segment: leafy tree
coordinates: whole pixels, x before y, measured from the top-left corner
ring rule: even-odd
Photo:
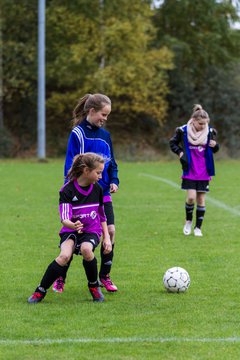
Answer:
[[[132,129],[137,127],[146,129],[145,123],[151,127],[161,124],[166,115],[167,107],[166,96],[168,92],[168,70],[172,68],[172,53],[164,46],[154,46],[156,33],[151,20],[153,13],[150,7],[151,1],[143,0],[132,2],[125,0],[114,1],[106,0],[60,0],[47,0],[46,5],[46,73],[47,141],[49,154],[65,152],[68,130],[66,119],[71,119],[72,110],[78,98],[89,92],[103,92],[109,95],[113,101],[112,124],[117,124],[111,129],[118,132],[120,128]],[[24,151],[35,148],[36,144],[37,114],[36,110],[37,100],[37,53],[38,1],[1,0],[3,12],[3,71],[4,75],[3,84],[4,107],[7,128],[11,131],[16,140],[16,151]]]
[[[131,129],[144,119],[150,117],[155,119],[155,126],[163,121],[166,115],[167,107],[166,96],[168,92],[167,78],[167,70],[172,69],[172,54],[166,47],[158,48],[153,48],[153,41],[156,34],[151,21],[152,13],[148,1],[139,1],[131,3],[127,0],[114,1],[91,1],[91,7],[94,3],[94,11],[83,12],[76,9],[76,3],[69,7],[63,1],[60,7],[57,1],[52,1],[47,11],[48,27],[51,37],[48,36],[48,89],[50,90],[47,103],[49,119],[52,123],[52,138],[57,135],[53,126],[56,116],[56,110],[60,118],[69,118],[73,107],[78,98],[85,93],[103,92],[109,95],[113,101],[113,112],[111,116],[115,121],[110,122],[111,131],[127,128]],[[60,139],[63,129],[59,128],[58,133]],[[80,1],[81,5],[85,5],[87,1]],[[65,24],[61,27],[57,24]],[[62,147],[65,149],[65,142]]]
[[[37,72],[36,54],[37,34],[37,0],[30,1],[22,0],[21,2],[13,1],[1,0],[2,39],[3,43],[2,51],[3,91],[4,120],[5,130],[8,140],[8,144],[14,144],[15,150],[11,149],[11,154],[21,150],[27,150],[32,146],[33,138],[36,143],[36,106],[37,100],[36,96]]]
[[[199,0],[194,1],[184,0],[165,0],[163,4],[156,12],[154,23],[158,30],[158,40],[157,44],[161,46],[166,45],[175,53],[175,66],[169,75],[169,85],[171,90],[168,97],[169,105],[169,119],[171,120],[166,123],[165,136],[169,137],[175,126],[187,121],[191,113],[192,107],[194,103],[201,103],[211,113],[213,118],[218,116],[222,111],[221,103],[225,103],[225,108],[224,113],[232,116],[234,111],[237,115],[237,112],[231,105],[234,101],[235,95],[229,91],[230,85],[236,89],[237,85],[233,76],[234,71],[230,72],[228,68],[237,69],[235,64],[239,63],[240,56],[239,39],[239,30],[231,28],[231,23],[238,19],[236,9],[232,6],[231,1]],[[222,88],[222,94],[218,93],[214,94],[215,89],[212,84]],[[218,98],[220,100],[213,105],[210,100],[211,95],[213,99]],[[221,128],[222,122],[220,122],[220,135],[224,133]],[[229,99],[227,103],[224,100],[224,96]],[[225,84],[229,84],[227,91]],[[230,131],[230,137],[234,134]],[[225,90],[228,94],[224,95]]]

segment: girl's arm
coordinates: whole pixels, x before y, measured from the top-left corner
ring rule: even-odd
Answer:
[[[68,181],[67,176],[68,172],[70,169],[72,165],[74,157],[81,152],[81,144],[78,136],[73,130],[70,134],[67,147],[65,163],[64,168],[64,183],[66,183]]]
[[[212,149],[212,152],[215,153],[218,151],[219,151],[220,146],[217,142],[217,133],[216,129],[212,128],[211,127],[210,138],[209,145]]]
[[[65,228],[66,227],[78,232],[79,233],[83,232],[82,231],[83,225],[79,220],[75,222],[75,223],[68,219],[64,219],[66,220],[62,220],[61,222]]]
[[[183,150],[181,146],[179,146],[180,142],[181,142],[182,132],[180,128],[177,128],[176,131],[175,135],[170,139],[169,143],[171,151],[176,154],[180,156],[181,153],[181,155],[183,154]]]

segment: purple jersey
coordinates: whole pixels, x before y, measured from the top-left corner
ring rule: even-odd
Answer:
[[[69,182],[62,187],[59,193],[60,196],[59,201],[59,209],[61,222],[63,220],[70,220],[75,223],[78,219],[83,225],[82,233],[95,233],[100,237],[102,233],[102,229],[101,222],[105,222],[106,218],[103,205],[103,191],[101,187],[98,183],[92,184],[87,187],[80,187],[76,180]],[[73,230],[69,228],[63,226],[59,233],[68,232],[72,232]]]
[[[206,181],[210,181],[211,177],[209,176],[207,171],[205,155],[206,145],[195,145],[189,144],[189,148],[191,157],[191,160],[190,167],[188,175],[183,175],[182,177],[183,179],[187,179],[199,181],[203,180]]]

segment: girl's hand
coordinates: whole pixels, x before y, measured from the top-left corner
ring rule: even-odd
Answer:
[[[114,193],[118,191],[118,186],[116,184],[112,183],[111,185],[110,183],[110,193]]]
[[[108,238],[104,238],[102,242],[104,249],[103,253],[106,254],[110,253],[112,250],[112,246],[111,242],[110,237],[106,237]]]
[[[215,147],[216,145],[216,141],[214,140],[210,140],[209,145],[211,147]]]
[[[79,221],[79,220],[75,222],[74,225],[74,230],[78,232],[79,234],[82,233],[83,224]]]
[[[180,159],[183,155],[183,152],[180,152],[179,157]]]

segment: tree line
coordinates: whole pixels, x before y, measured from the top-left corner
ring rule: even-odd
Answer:
[[[160,152],[168,151],[168,138],[173,134],[175,127],[187,122],[191,114],[193,104],[200,103],[209,113],[212,125],[217,128],[220,141],[227,155],[235,157],[240,156],[240,144],[239,140],[240,126],[238,107],[240,96],[240,30],[232,26],[239,20],[237,10],[230,1],[200,0],[165,0],[157,8],[151,0],[70,0],[46,0],[46,110],[47,156],[59,156],[64,155],[71,122],[72,111],[80,97],[87,93],[95,93],[99,92],[107,94],[112,99],[112,111],[107,125],[121,157],[121,149],[125,149],[128,142],[137,153],[139,146],[151,147]],[[1,0],[0,27],[0,42],[1,46],[0,61],[1,88],[0,131],[0,157],[23,156],[36,155],[37,132],[37,59],[38,0]]]

